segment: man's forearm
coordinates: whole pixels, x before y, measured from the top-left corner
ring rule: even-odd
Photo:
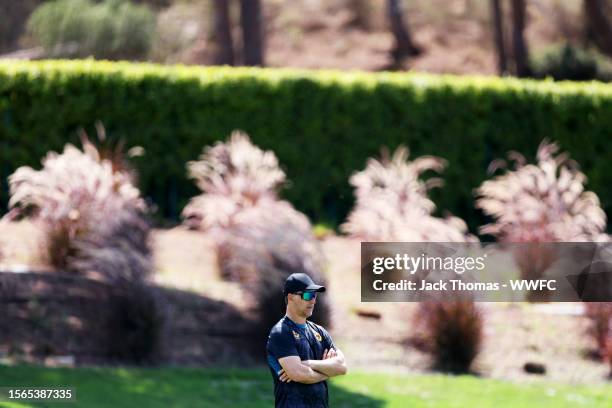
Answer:
[[[298,368],[293,370],[289,373],[283,369],[278,373],[280,380],[284,382],[290,381],[294,381],[299,383],[308,384],[312,384],[327,380],[328,376],[320,372],[314,370],[307,365],[305,361],[302,361]]]
[[[311,367],[305,366],[305,370],[298,380],[294,380],[304,384],[312,384],[327,380],[328,376],[323,373],[313,369]]]
[[[346,366],[343,358],[338,357],[334,357],[329,359],[321,360],[307,360],[306,364],[310,367],[317,372],[324,374],[329,377],[344,375],[346,372]]]

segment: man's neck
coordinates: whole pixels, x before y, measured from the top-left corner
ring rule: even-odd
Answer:
[[[306,324],[306,318],[304,317],[299,316],[293,313],[287,308],[286,312],[286,316],[295,323],[298,324]]]

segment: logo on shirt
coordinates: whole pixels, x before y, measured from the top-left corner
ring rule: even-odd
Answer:
[[[314,335],[317,340],[317,341],[321,342],[322,341],[322,337],[319,333],[315,331],[314,334]]]
[[[296,340],[299,340],[300,338],[299,332],[298,334],[296,331],[292,330],[293,335]]]

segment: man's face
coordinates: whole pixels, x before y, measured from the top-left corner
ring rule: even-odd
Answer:
[[[317,292],[313,291],[307,291],[306,293],[300,292],[288,295],[290,299],[289,302],[292,306],[293,312],[303,317],[307,318],[311,316],[313,312],[316,301]],[[311,300],[305,300],[305,298],[306,298]]]

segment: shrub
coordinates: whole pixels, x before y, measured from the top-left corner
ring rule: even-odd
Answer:
[[[482,313],[474,302],[467,300],[449,300],[443,302],[433,301],[421,302],[415,315],[416,325],[422,337],[422,341],[425,348],[433,357],[433,367],[438,370],[454,373],[467,373],[480,350],[482,344],[483,330]]]
[[[161,352],[161,337],[165,322],[165,314],[161,303],[152,288],[137,282],[131,282],[116,286],[115,293],[111,299],[110,305],[111,309],[107,323],[107,355],[112,359],[137,363],[149,363],[154,362]]]
[[[220,267],[226,269],[226,275],[231,273],[242,276],[250,299],[255,306],[253,311],[255,316],[253,330],[255,337],[264,341],[270,329],[285,313],[285,305],[283,295],[284,282],[291,273],[305,272],[317,282],[325,285],[325,278],[323,274],[324,260],[320,246],[310,231],[307,219],[301,214],[282,203],[271,203],[264,206],[259,206],[249,210],[241,222],[230,228],[223,235],[219,251]],[[313,314],[310,319],[315,322],[326,326],[330,325],[330,308],[327,294],[317,297],[317,303]]]
[[[476,205],[488,215],[494,218],[495,222],[482,227],[481,232],[495,236],[499,240],[507,242],[571,242],[606,241],[607,237],[604,233],[606,226],[606,215],[600,206],[598,196],[590,191],[584,191],[585,175],[579,171],[576,162],[570,161],[567,154],[557,154],[558,144],[543,141],[538,149],[537,164],[525,164],[524,156],[513,154],[517,164],[514,170],[496,178],[485,182],[477,191],[479,198]]]
[[[480,232],[495,236],[498,240],[506,242],[564,242],[605,241],[606,216],[600,205],[596,193],[584,191],[585,175],[578,170],[575,162],[571,162],[566,154],[557,154],[559,145],[543,141],[538,150],[537,157],[537,164],[525,164],[525,159],[521,155],[513,154],[516,161],[516,168],[492,180],[484,182],[477,192],[479,196],[476,206],[495,219],[493,223],[483,226]]]
[[[578,81],[595,80],[608,81],[612,80],[612,62],[609,58],[593,50],[583,49],[569,44],[553,46],[534,58],[532,65],[536,76],[542,78],[551,77],[556,80],[571,80]]]
[[[90,262],[94,259],[101,260],[109,250],[112,254],[105,261],[118,262],[117,253],[122,251],[130,257],[132,251],[147,247],[145,236],[149,229],[139,224],[141,215],[145,210],[145,205],[139,194],[139,190],[132,185],[130,172],[114,171],[112,163],[106,159],[101,159],[98,150],[85,139],[83,152],[71,145],[66,145],[62,154],[51,152],[42,161],[42,169],[37,171],[29,167],[22,167],[9,177],[11,196],[9,204],[12,209],[9,217],[14,218],[22,216],[33,218],[41,223],[46,239],[46,254],[51,265],[57,268],[85,274],[91,270],[84,266],[100,266],[100,262]],[[113,268],[104,267],[99,272],[109,272]],[[138,254],[148,258],[149,252],[145,251]],[[124,271],[115,271],[109,278]],[[134,233],[139,236],[128,239]]]
[[[224,278],[245,283],[250,283],[260,278],[260,274],[265,273],[266,267],[258,267],[255,258],[261,258],[260,263],[273,262],[272,258],[279,259],[280,255],[274,255],[277,251],[284,252],[289,256],[304,264],[302,268],[312,271],[320,269],[320,265],[315,260],[321,257],[320,250],[309,227],[310,223],[304,215],[294,210],[288,203],[280,201],[266,201],[253,208],[245,209],[233,224],[218,232],[218,257],[219,267]],[[298,236],[291,246],[280,241],[284,227],[288,236]],[[292,265],[291,270],[296,268],[295,262],[287,262]]]
[[[198,161],[189,162],[187,167],[190,177],[196,180],[196,184],[203,193],[190,201],[183,211],[183,216],[189,225],[205,230],[213,228],[227,228],[235,223],[235,219],[243,210],[254,207],[265,201],[276,201],[278,188],[285,182],[285,173],[279,168],[276,156],[270,151],[265,152],[253,146],[248,136],[240,132],[234,132],[227,143],[218,143],[213,147],[206,147]]]
[[[537,153],[537,164],[526,164],[525,158],[515,152],[508,155],[516,161],[516,168],[491,180],[485,181],[477,191],[479,197],[475,204],[495,221],[480,228],[481,233],[493,235],[499,242],[522,243],[531,243],[526,247],[516,247],[514,255],[523,279],[540,279],[556,259],[554,247],[546,244],[552,242],[572,242],[607,241],[609,237],[605,234],[606,224],[606,216],[599,204],[599,199],[594,192],[584,191],[585,175],[579,171],[575,162],[570,161],[567,154],[557,154],[559,145],[545,141],[541,143]],[[549,293],[540,291],[529,291],[526,298],[531,301],[546,300]],[[505,161],[493,162],[491,167],[504,166]]]
[[[250,295],[254,305],[255,321],[254,329],[256,337],[263,339],[271,327],[283,314],[285,308],[282,295],[285,278],[291,273],[300,272],[308,273],[315,281],[323,282],[321,249],[312,233],[312,228],[307,218],[296,210],[287,202],[278,199],[277,193],[286,178],[273,152],[262,150],[253,145],[246,134],[234,132],[228,141],[205,149],[199,161],[188,163],[189,175],[195,179],[203,194],[192,199],[184,211],[184,217],[191,226],[215,234],[217,245],[217,259],[222,276],[227,279],[242,282]],[[315,309],[314,320],[323,324],[328,323],[328,308],[323,299]]]
[[[138,175],[131,160],[137,157],[143,156],[145,152],[141,146],[134,146],[126,151],[126,140],[107,137],[106,131],[102,123],[98,121],[95,125],[97,136],[97,140],[94,139],[95,144],[91,142],[87,133],[83,128],[79,129],[79,134],[81,142],[86,153],[93,157],[97,158],[98,161],[109,162],[111,166],[113,173],[122,174],[129,179],[132,184],[136,186],[138,179]]]
[[[534,152],[542,135],[553,137],[582,165],[591,190],[597,193],[608,215],[612,214],[612,174],[609,170],[609,130],[612,126],[612,90],[609,85],[465,76],[442,76],[412,73],[370,73],[273,69],[202,67],[171,67],[143,64],[86,61],[0,62],[0,137],[5,141],[0,152],[1,173],[6,175],[23,165],[33,166],[46,151],[60,151],[66,142],[78,143],[77,128],[102,120],[111,134],[124,138],[130,146],[141,145],[153,159],[136,162],[142,193],[158,206],[160,215],[178,218],[189,198],[197,194],[197,189],[188,178],[183,163],[196,159],[202,146],[212,145],[236,128],[247,130],[255,144],[274,151],[292,183],[280,195],[313,221],[341,225],[355,202],[347,179],[357,169],[362,169],[367,158],[377,154],[381,146],[409,145],[414,158],[428,153],[446,159],[450,165],[444,170],[445,188],[430,190],[430,197],[437,207],[464,219],[472,231],[485,222],[484,215],[473,206],[473,192],[486,178],[487,163],[513,149],[523,152]],[[6,181],[0,178],[0,203],[8,202]]]
[[[113,283],[141,282],[149,277],[154,268],[150,243],[150,225],[142,212],[135,210],[127,209],[116,215],[117,219],[109,225],[102,225],[96,234],[91,234],[78,240],[74,244],[76,255],[68,259],[68,264],[77,271],[86,271],[97,274],[102,278]]]
[[[586,305],[586,316],[590,319],[591,323],[588,333],[592,336],[596,343],[598,357],[604,360],[609,360],[612,365],[612,356],[610,348],[610,344],[612,341],[612,303],[606,302],[589,302],[584,304]]]
[[[475,239],[467,234],[467,227],[463,221],[455,217],[441,219],[431,216],[435,206],[426,193],[431,187],[441,185],[439,178],[431,178],[425,182],[419,178],[422,173],[429,170],[440,172],[446,165],[444,160],[434,157],[421,157],[411,162],[407,161],[409,151],[404,147],[399,147],[390,159],[384,150],[382,160],[369,159],[366,169],[351,176],[350,183],[355,187],[356,205],[342,229],[353,237],[370,241],[443,242],[459,242]]]
[[[441,185],[441,180],[433,177],[424,182],[419,176],[429,170],[440,172],[446,165],[444,160],[434,157],[421,157],[408,162],[408,150],[400,146],[390,159],[384,150],[382,160],[370,159],[365,170],[355,173],[349,181],[355,187],[356,205],[342,228],[352,236],[360,239],[376,241],[433,242],[473,242],[477,239],[467,233],[467,227],[462,220],[452,217],[443,220],[432,215],[435,205],[426,194],[431,187]],[[481,315],[473,301],[450,299],[436,300],[421,302],[414,316],[423,335],[422,341],[433,356],[435,369],[457,373],[467,372],[480,347],[482,332]]]
[[[123,0],[108,0],[98,3],[87,0],[58,0],[43,4],[35,10],[28,22],[28,29],[33,40],[45,48],[52,56],[87,57],[91,56],[106,59],[142,59],[147,56],[155,28],[155,16],[146,6],[132,4]]]

